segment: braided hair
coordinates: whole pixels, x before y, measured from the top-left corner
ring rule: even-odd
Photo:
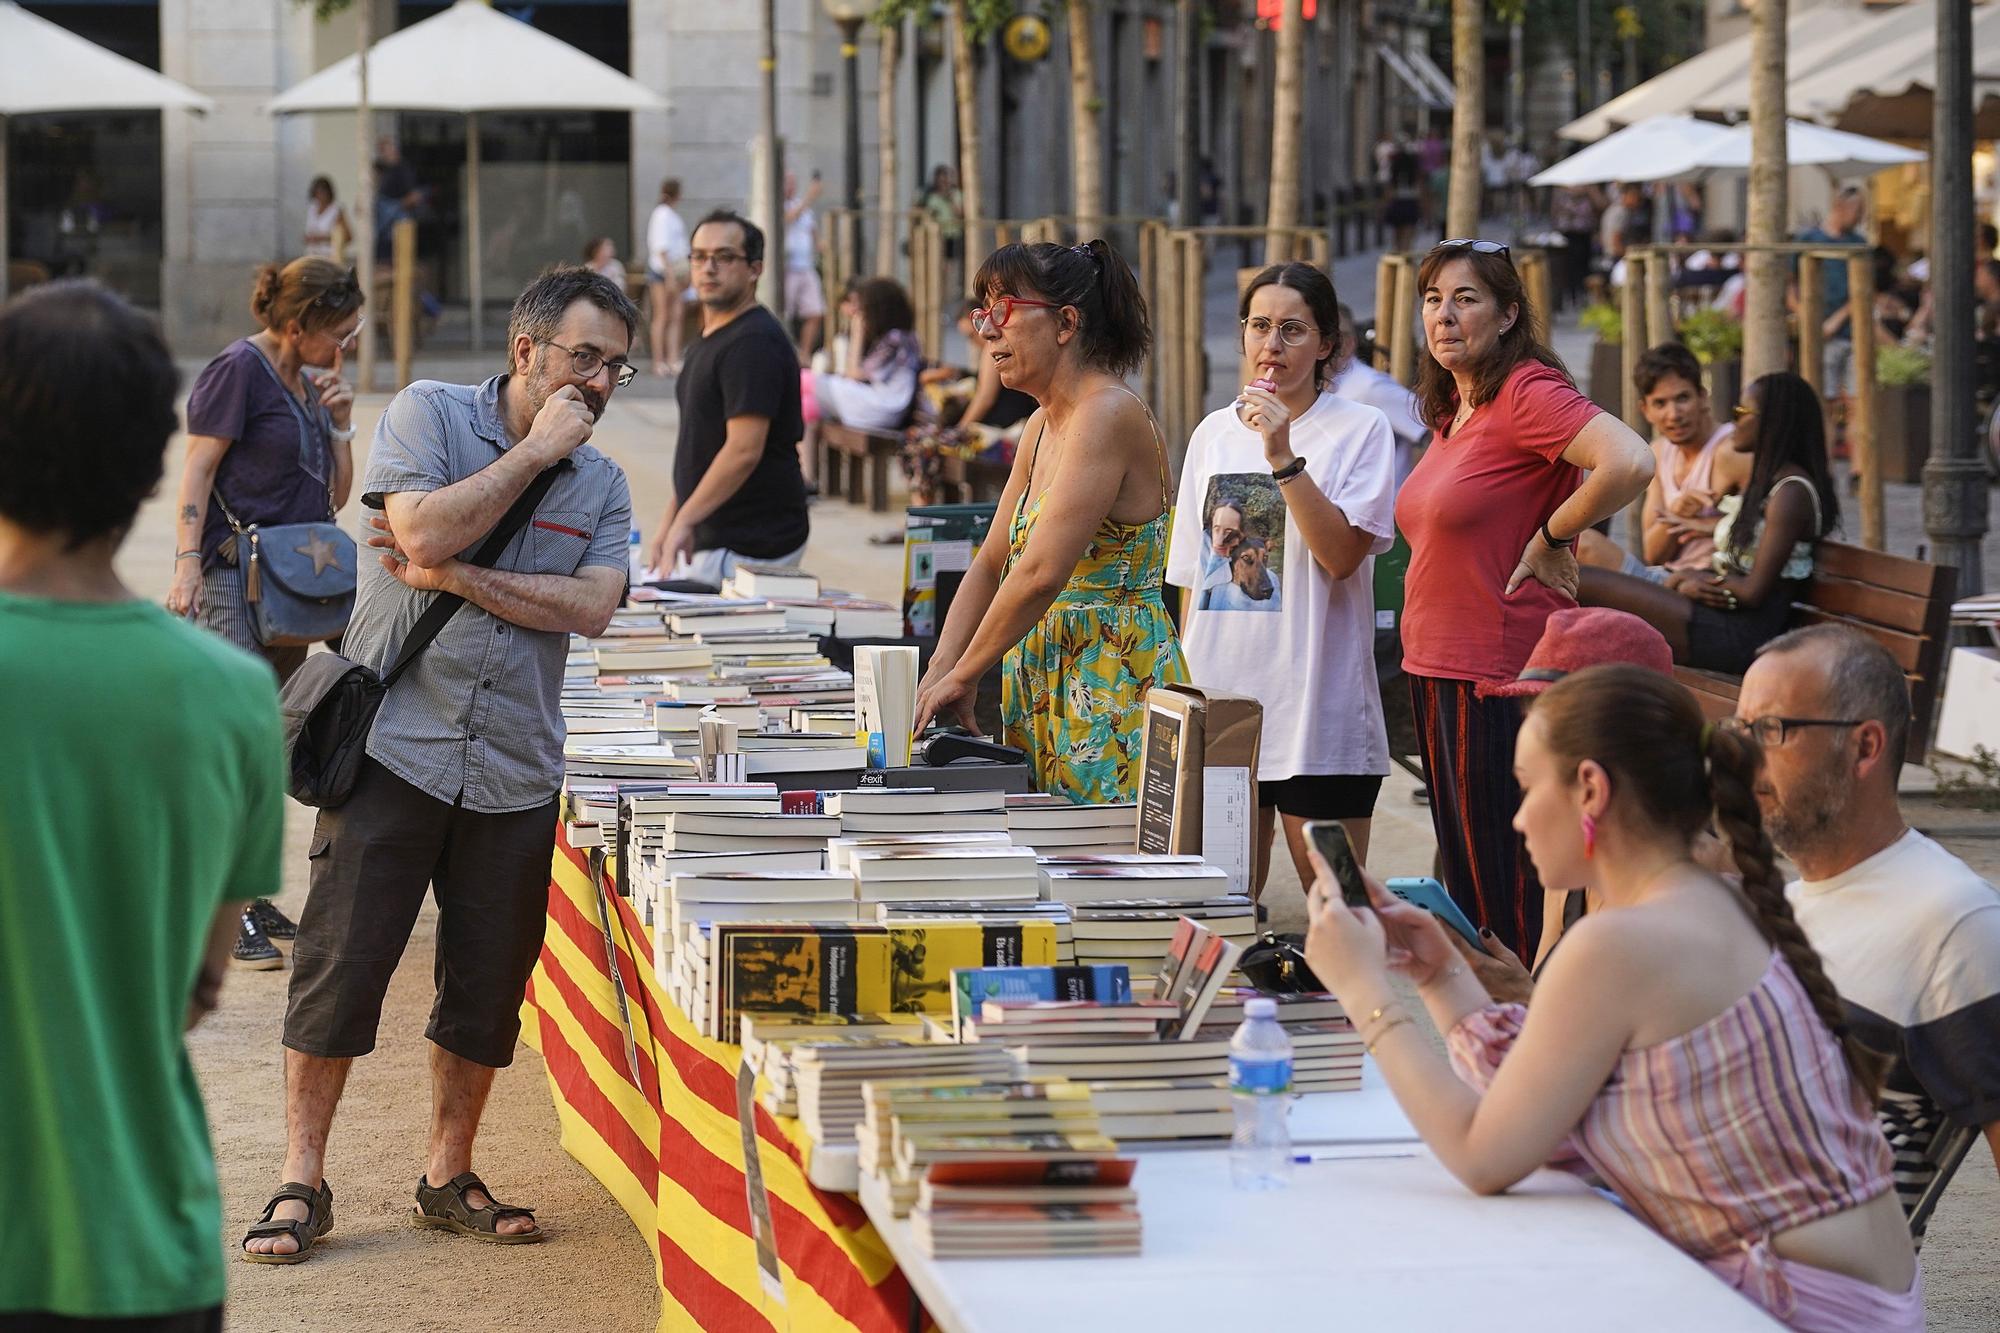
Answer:
[[[1642,667],[1620,664],[1587,668],[1552,685],[1531,705],[1552,753],[1573,764],[1594,759],[1646,818],[1691,840],[1713,819],[1730,846],[1741,877],[1744,903],[1760,934],[1784,959],[1804,988],[1818,1017],[1840,1044],[1850,1073],[1872,1103],[1879,1090],[1885,1062],[1861,1043],[1849,1027],[1842,1001],[1790,909],[1771,842],[1762,825],[1754,784],[1763,756],[1752,738],[1707,724],[1692,693],[1674,681]]]

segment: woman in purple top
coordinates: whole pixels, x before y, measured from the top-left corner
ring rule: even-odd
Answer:
[[[175,568],[166,606],[269,661],[283,682],[304,662],[307,647],[264,648],[253,637],[229,514],[246,527],[329,520],[346,500],[353,480],[352,387],[340,377],[341,363],[361,328],[363,294],[353,271],[324,258],[308,257],[259,270],[250,305],[263,330],[230,344],[200,373],[187,403],[188,453],[179,491]],[[265,935],[291,936],[295,927],[265,899],[244,911],[234,958],[246,966],[267,969],[282,966],[282,957]]]

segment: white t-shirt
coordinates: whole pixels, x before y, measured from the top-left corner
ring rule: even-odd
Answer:
[[[1258,780],[1275,781],[1302,775],[1385,775],[1389,769],[1386,733],[1374,663],[1373,555],[1388,550],[1393,536],[1395,438],[1382,412],[1327,392],[1291,426],[1292,449],[1307,461],[1307,475],[1289,486],[1317,485],[1354,525],[1375,538],[1356,573],[1337,582],[1315,561],[1301,533],[1289,522],[1282,491],[1272,479],[1261,438],[1226,407],[1205,417],[1192,435],[1183,469],[1166,570],[1166,581],[1193,591],[1182,639],[1193,683],[1256,697],[1265,709]],[[1230,558],[1218,556],[1208,534],[1220,526]]]
[[[1792,883],[1786,891],[1796,918],[1843,1000],[1852,1027],[1862,1041],[1892,1058],[1876,1111],[1895,1153],[1895,1184],[1907,1210],[1936,1175],[1925,1154],[1946,1119],[1979,1127],[2000,1119],[2000,893],[1955,855],[1914,829],[1895,843],[1841,874],[1822,881]]]
[[[690,248],[690,239],[684,221],[671,205],[660,203],[653,210],[649,218],[647,237],[649,265],[655,272],[670,273],[672,267],[685,265]]]
[[[788,269],[797,270],[812,269],[815,265],[816,233],[816,218],[814,210],[809,206],[800,211],[797,217],[786,226],[785,237],[786,262]]]
[[[1416,449],[1431,433],[1419,416],[1414,393],[1391,376],[1358,360],[1353,360],[1331,385],[1331,392],[1341,397],[1377,408],[1385,415],[1396,440],[1396,484],[1399,488],[1416,464]]]

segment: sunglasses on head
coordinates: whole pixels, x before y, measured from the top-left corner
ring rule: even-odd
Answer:
[[[1434,250],[1468,249],[1474,253],[1505,256],[1510,255],[1510,247],[1505,243],[1475,238],[1459,238],[1439,241]]]

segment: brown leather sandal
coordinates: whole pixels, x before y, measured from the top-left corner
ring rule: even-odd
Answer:
[[[323,1180],[318,1190],[299,1182],[287,1182],[269,1199],[259,1222],[245,1234],[241,1256],[247,1262],[286,1265],[302,1262],[308,1257],[318,1239],[329,1233],[333,1225],[333,1193],[329,1184]],[[255,1239],[290,1236],[300,1248],[288,1254],[250,1252],[247,1248],[249,1241]],[[305,1203],[310,1209],[306,1219],[277,1219],[273,1216],[278,1205],[288,1200]]]
[[[443,1187],[429,1186],[426,1176],[420,1176],[416,1192],[418,1206],[412,1215],[416,1225],[441,1228],[485,1242],[500,1244],[528,1244],[543,1241],[547,1234],[537,1224],[522,1233],[500,1233],[497,1228],[498,1221],[521,1216],[533,1221],[533,1209],[501,1203],[474,1172],[468,1171],[455,1177]],[[489,1204],[478,1208],[471,1207],[466,1198],[467,1191],[476,1189],[486,1194]]]

